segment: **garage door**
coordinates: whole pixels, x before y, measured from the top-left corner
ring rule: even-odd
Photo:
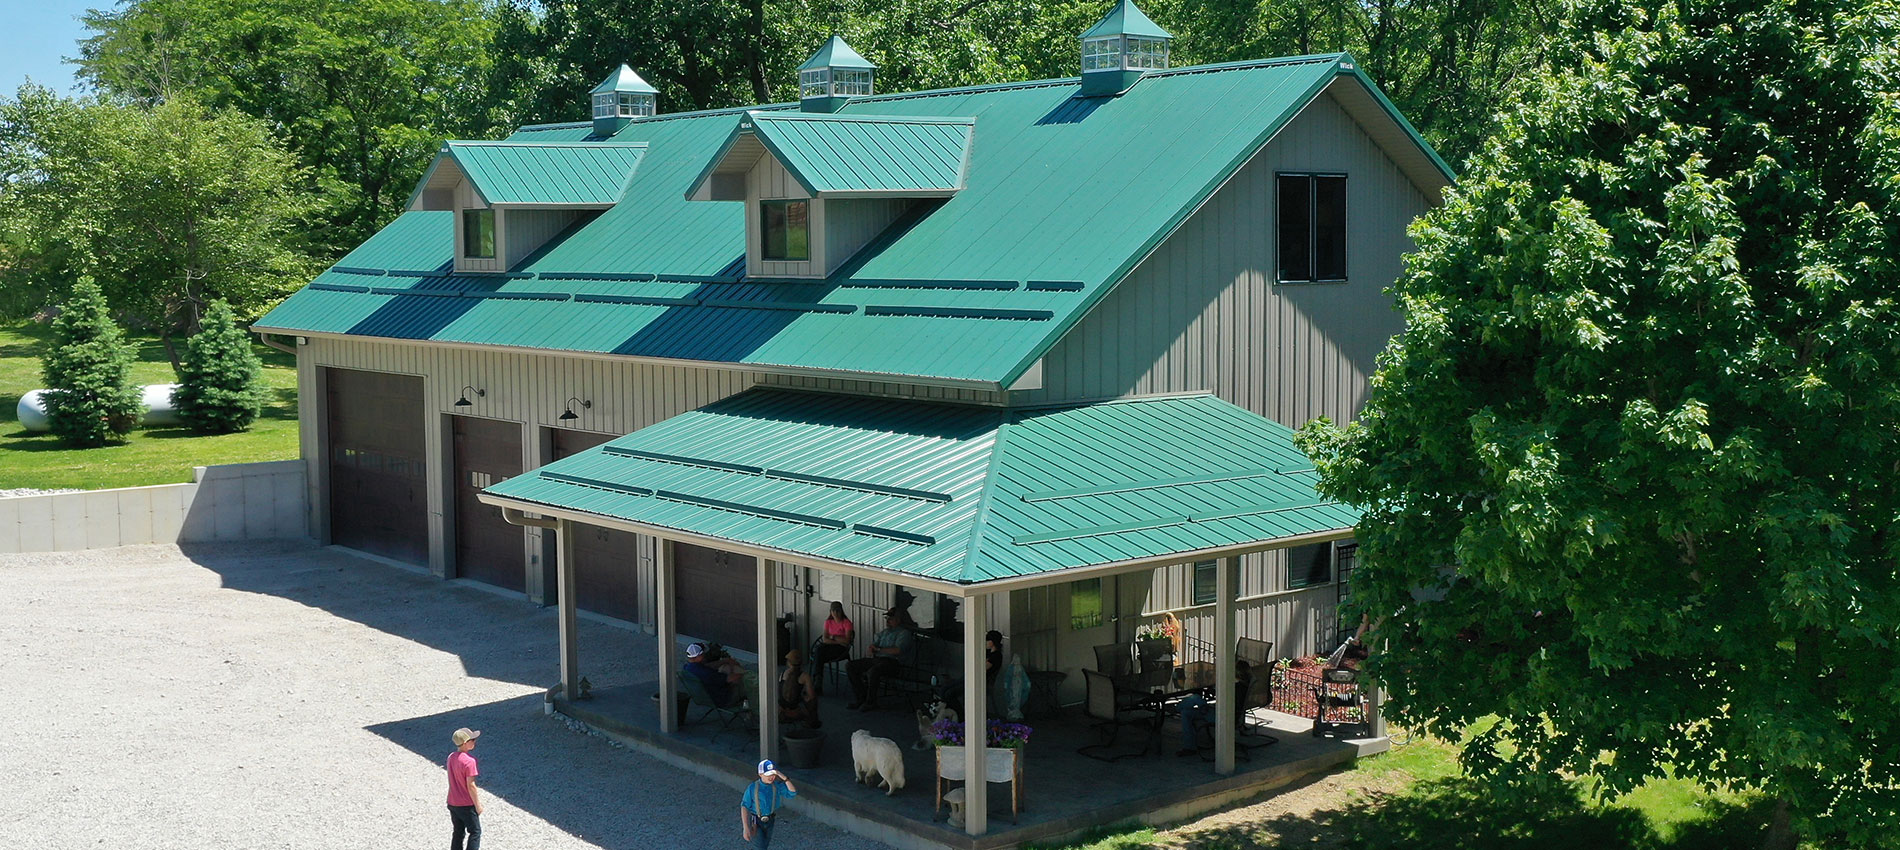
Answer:
[[[756,650],[756,603],[757,565],[755,559],[719,550],[676,542],[674,552],[676,618],[679,632],[748,651]]]
[[[506,523],[500,508],[481,503],[476,495],[481,489],[521,473],[521,427],[518,423],[464,416],[453,416],[455,562],[457,575],[517,591],[525,591],[525,565],[524,528]]]
[[[637,567],[638,563],[637,536],[631,533],[577,523],[573,525],[576,591],[576,603],[579,608],[632,622],[639,622]],[[614,439],[614,435],[559,429],[554,429],[552,443],[554,460],[559,460]]]
[[[428,563],[427,503],[422,381],[419,377],[328,368],[324,374],[327,406],[330,540],[336,544],[415,564]]]

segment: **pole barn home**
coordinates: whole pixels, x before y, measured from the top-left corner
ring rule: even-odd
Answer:
[[[779,751],[776,672],[785,649],[810,645],[836,601],[856,624],[850,658],[865,658],[889,608],[918,637],[917,679],[966,682],[955,710],[972,723],[1003,711],[982,645],[993,628],[1029,673],[1040,736],[1155,703],[1097,699],[1094,674],[1143,665],[1137,634],[1176,621],[1169,675],[1204,664],[1216,735],[1204,780],[1232,779],[1249,702],[1234,695],[1240,642],[1271,659],[1327,652],[1353,629],[1336,612],[1348,589],[1355,509],[1322,498],[1289,430],[1315,417],[1353,418],[1377,354],[1401,322],[1383,291],[1400,273],[1408,223],[1437,202],[1451,172],[1346,54],[1169,68],[1168,35],[1126,0],[1080,38],[1081,77],[897,94],[875,92],[875,66],[835,36],[799,70],[799,103],[683,113],[661,113],[655,91],[624,65],[591,92],[592,122],[525,126],[503,141],[447,141],[401,216],[258,322],[254,331],[296,338],[313,535],[322,541],[490,584],[560,608],[560,711],[596,710],[578,694],[577,610],[618,620],[657,645],[658,665],[626,708],[664,749],[688,738],[675,705],[686,642],[718,642],[758,668],[756,758]],[[907,830],[949,846],[992,846],[990,790],[967,785],[959,830],[927,821],[873,833],[886,840]],[[1060,806],[1055,748],[1039,740],[1028,770],[1025,823]],[[834,752],[857,725],[910,721],[910,713],[843,711],[825,702]],[[997,749],[967,747],[955,775],[992,775]],[[813,779],[817,798],[872,799]]]

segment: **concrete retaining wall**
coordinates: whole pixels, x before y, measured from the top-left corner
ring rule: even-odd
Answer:
[[[139,544],[307,537],[304,464],[299,459],[273,462],[196,467],[193,483],[0,498],[0,553],[70,551]]]

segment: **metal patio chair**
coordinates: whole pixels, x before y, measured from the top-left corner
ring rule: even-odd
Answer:
[[[1155,711],[1127,699],[1109,676],[1097,670],[1084,670],[1086,689],[1085,714],[1096,722],[1092,725],[1101,738],[1100,742],[1077,748],[1077,754],[1103,761],[1114,761],[1143,754],[1153,745],[1159,716]],[[1115,744],[1122,726],[1141,725],[1147,730],[1147,737],[1141,749],[1129,752],[1110,754],[1106,752]]]

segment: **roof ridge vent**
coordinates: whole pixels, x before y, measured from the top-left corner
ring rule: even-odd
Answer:
[[[872,94],[875,65],[864,58],[839,36],[834,34],[823,46],[798,68],[801,111],[807,112],[831,113],[837,111],[853,98]]]
[[[656,115],[657,90],[645,81],[626,64],[622,64],[590,92],[594,135],[602,138],[612,136],[633,119]]]
[[[1105,16],[1081,35],[1082,84],[1079,94],[1084,97],[1119,95],[1133,86],[1147,71],[1167,69],[1172,36],[1146,16],[1131,0],[1120,0]]]

